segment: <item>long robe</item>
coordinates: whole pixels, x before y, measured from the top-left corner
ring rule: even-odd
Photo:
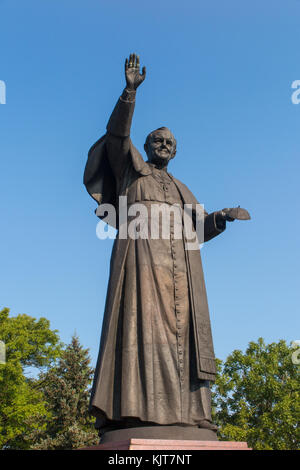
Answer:
[[[171,221],[170,237],[166,239],[116,238],[111,258],[110,276],[102,328],[100,347],[90,402],[90,410],[97,418],[97,426],[103,429],[115,424],[120,426],[124,423],[151,423],[163,425],[197,425],[204,419],[211,421],[209,382],[215,379],[215,362],[206,293],[200,254],[200,250],[184,250],[184,236],[179,240],[174,236],[177,220],[175,216]],[[143,203],[150,210],[153,205],[164,203],[170,205],[177,204],[179,209],[185,204],[197,204],[196,200],[187,187],[166,171],[144,161],[127,136],[121,138],[108,133],[91,148],[85,172],[85,184],[90,194],[98,203],[111,202],[117,207],[118,196],[127,196],[128,208],[136,203]],[[204,239],[209,240],[224,230],[217,227],[214,213],[205,213]],[[151,216],[145,220],[151,233]]]

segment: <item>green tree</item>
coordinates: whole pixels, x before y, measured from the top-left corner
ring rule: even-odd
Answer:
[[[39,419],[39,429],[35,429],[28,438],[32,443],[31,448],[40,450],[69,449],[74,449],[99,443],[99,438],[94,427],[94,419],[90,417],[88,412],[89,392],[89,386],[93,377],[94,370],[89,366],[90,360],[87,349],[83,349],[79,342],[78,337],[73,336],[71,342],[62,353],[57,365],[46,372],[41,374],[39,379],[40,383],[40,388],[47,403],[47,410],[48,414],[41,415]],[[51,419],[47,418],[50,414]]]
[[[35,380],[26,375],[31,368],[37,368],[41,371],[48,366],[58,357],[60,350],[59,338],[56,330],[51,330],[49,321],[44,318],[36,319],[24,314],[13,317],[9,317],[9,309],[6,308],[0,311],[0,340],[4,342],[6,351],[6,363],[0,363],[0,449],[7,448],[25,449],[29,447],[29,442],[24,440],[24,436],[37,425],[33,419],[30,428],[26,420],[47,412],[41,392],[35,388]]]
[[[268,449],[299,449],[300,445],[299,424],[300,418],[299,367],[292,362],[293,349],[282,340],[277,343],[266,344],[261,337],[257,342],[250,342],[245,353],[236,349],[227,359],[224,364],[218,360],[218,373],[216,382],[213,388],[213,399],[214,419],[219,428],[219,438],[223,440],[246,441],[250,447],[257,450]]]

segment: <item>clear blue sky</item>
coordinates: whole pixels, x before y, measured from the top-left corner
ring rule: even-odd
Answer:
[[[0,307],[10,307],[12,315],[24,313],[37,317],[45,316],[59,332],[63,341],[68,342],[75,330],[85,348],[89,346],[94,365],[97,356],[108,277],[112,240],[101,241],[96,236],[95,202],[86,193],[82,179],[88,149],[104,132],[108,118],[124,85],[123,61],[130,52],[139,52],[142,65],[147,65],[147,79],[138,91],[132,136],[134,142],[141,150],[147,132],[163,125],[170,127],[178,140],[178,153],[170,168],[171,173],[187,184],[208,211],[239,205],[251,211],[251,222],[233,222],[224,234],[208,243],[202,251],[216,354],[223,359],[235,348],[245,349],[249,342],[261,336],[268,342],[284,339],[288,341],[299,339],[299,243],[300,105],[291,104],[292,82],[300,78],[299,36],[300,0],[226,0],[107,1],[93,0],[0,0],[0,80],[6,81],[7,103],[0,106],[1,241],[0,252]]]

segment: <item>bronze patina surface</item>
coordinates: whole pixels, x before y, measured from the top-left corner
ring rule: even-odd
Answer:
[[[183,238],[175,238],[176,222],[174,217],[170,223],[170,238],[124,239],[117,236],[112,252],[110,273],[100,346],[90,403],[91,413],[98,418],[96,425],[102,434],[121,429],[134,429],[138,438],[137,428],[143,428],[142,436],[159,437],[159,429],[173,426],[172,436],[180,438],[175,429],[184,429],[183,436],[190,435],[188,429],[207,431],[207,439],[212,441],[216,429],[211,420],[210,382],[215,380],[216,367],[204,279],[199,249],[186,251]],[[184,204],[197,204],[197,200],[184,184],[175,178],[168,170],[168,164],[176,155],[176,140],[169,129],[162,127],[148,134],[144,148],[148,158],[146,162],[131,142],[130,131],[135,104],[136,90],[145,79],[146,71],[144,67],[141,75],[138,55],[131,54],[125,65],[126,86],[114,109],[107,126],[107,132],[90,149],[84,177],[84,183],[89,193],[99,204],[109,203],[118,209],[118,196],[126,196],[128,207],[136,203],[141,203],[149,209],[158,204],[177,205],[180,211]],[[204,241],[208,241],[225,230],[227,221],[245,217],[243,210],[235,208],[204,214]],[[144,223],[151,225],[151,217]]]

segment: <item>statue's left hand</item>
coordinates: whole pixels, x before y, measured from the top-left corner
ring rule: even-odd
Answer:
[[[238,206],[239,207],[231,208],[225,208],[217,213],[218,220],[221,221],[223,220],[223,222],[227,221],[231,222],[237,219],[240,220],[248,220],[252,219],[248,211]]]
[[[231,208],[223,208],[218,214],[219,217],[223,219],[223,221],[233,222],[235,219],[229,216],[229,212],[231,211]]]

